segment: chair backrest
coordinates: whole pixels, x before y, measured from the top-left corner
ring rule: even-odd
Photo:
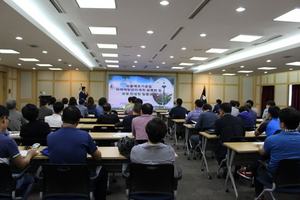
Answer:
[[[62,164],[42,164],[42,171],[43,177],[42,186],[43,198],[52,197],[70,196],[71,197],[83,197],[88,199],[90,194],[91,188],[90,184],[89,171],[87,165],[73,164],[66,165]]]
[[[174,180],[174,166],[170,164],[158,165],[130,164],[130,180],[129,195],[147,194],[164,195],[174,195],[174,190],[173,186]]]
[[[1,163],[0,166],[0,200],[2,196],[3,197],[11,197],[13,191],[15,190],[14,185],[14,180],[13,180],[11,171],[9,165],[5,164],[6,163]]]
[[[275,174],[274,179],[275,184],[276,182],[276,187],[300,187],[300,159],[284,159],[279,162],[278,167]]]
[[[40,143],[41,146],[47,146],[47,141],[45,137],[45,139],[37,138],[21,138],[22,147],[23,146],[31,146],[35,143]]]
[[[92,130],[90,131],[93,132],[117,132],[118,130],[117,128],[116,130],[114,126],[94,126]]]

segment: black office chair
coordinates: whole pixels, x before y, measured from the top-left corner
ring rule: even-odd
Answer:
[[[77,199],[93,199],[93,180],[97,178],[101,169],[101,165],[97,167],[95,176],[90,177],[90,172],[87,165],[75,164],[71,164],[67,165],[63,164],[51,164],[47,163],[40,166],[37,172],[37,177],[40,183],[40,197],[43,199]]]
[[[262,193],[256,198],[256,200],[260,198],[264,193],[264,192],[269,191],[273,199],[274,200],[276,200],[275,199],[272,193],[274,191],[281,193],[298,194],[300,194],[300,159],[284,159],[279,162],[276,172],[270,170],[265,162],[261,161],[261,162],[268,171],[268,172],[272,174],[272,183],[270,183],[264,180],[260,177],[255,178],[260,182],[268,187],[268,188],[264,189]]]
[[[46,139],[36,138],[21,138],[21,142],[22,146],[31,146],[35,143],[40,143],[41,146],[47,146],[47,139],[45,138]]]
[[[14,176],[13,178],[10,168],[10,166],[4,163],[1,163],[0,166],[0,199],[14,199],[12,200],[19,199],[23,199],[15,196],[16,192],[16,186],[17,180],[21,179],[24,174],[30,166],[31,165],[29,165],[18,174],[18,176]]]
[[[182,165],[177,166],[178,175],[174,178],[174,165],[170,164],[157,165],[135,164],[123,164],[122,170],[122,174],[126,181],[126,195],[128,199],[141,200],[153,200],[157,199],[162,200],[170,200],[176,198],[178,180],[180,180],[182,176]],[[127,167],[129,167],[129,174],[126,173]]]

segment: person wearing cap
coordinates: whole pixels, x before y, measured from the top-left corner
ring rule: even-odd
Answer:
[[[79,99],[79,105],[76,105],[76,107],[80,110],[81,114],[81,118],[82,116],[83,118],[87,116],[88,114],[88,110],[86,106],[83,104],[85,104],[85,100],[86,99],[83,98]]]

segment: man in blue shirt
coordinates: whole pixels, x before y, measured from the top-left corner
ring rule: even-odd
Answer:
[[[257,136],[264,132],[265,132],[267,136],[269,136],[274,135],[274,134],[277,130],[281,130],[280,126],[279,125],[279,121],[278,117],[280,110],[280,108],[276,106],[270,106],[268,110],[267,117],[257,128],[255,131],[255,135]]]
[[[195,110],[192,111],[188,113],[188,114],[185,118],[186,123],[191,123],[192,121],[196,121],[201,113],[203,113],[202,107],[203,105],[203,101],[199,99],[198,98],[195,102]]]
[[[172,108],[169,113],[170,118],[175,119],[183,119],[185,118],[187,113],[187,109],[181,106],[183,102],[181,98],[177,98],[175,102],[175,107]]]

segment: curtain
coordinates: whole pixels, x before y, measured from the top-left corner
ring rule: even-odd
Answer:
[[[270,101],[274,100],[274,86],[262,86],[262,91],[261,106],[261,115],[262,115],[264,110],[266,106],[266,104],[269,100]]]
[[[299,111],[300,111],[300,85],[292,85],[292,93],[291,106],[295,108]]]

